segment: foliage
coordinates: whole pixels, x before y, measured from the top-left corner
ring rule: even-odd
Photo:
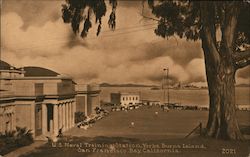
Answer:
[[[155,4],[151,2],[150,5],[152,9],[152,13],[159,19],[159,23],[155,33],[160,36],[165,37],[176,35],[182,38],[184,37],[189,40],[196,40],[200,39],[201,35],[201,31],[206,22],[208,22],[209,22],[209,27],[213,29],[214,33],[219,29],[223,30],[227,24],[226,16],[228,16],[230,7],[234,6],[238,7],[234,14],[237,14],[238,19],[238,23],[236,29],[235,48],[246,44],[250,44],[250,22],[249,17],[250,13],[249,11],[250,7],[250,3],[245,1],[235,1],[237,2],[221,1],[200,2],[198,1],[170,1],[164,0]],[[206,17],[206,21],[201,17],[201,11],[204,4],[208,7],[209,13]]]
[[[95,109],[96,114],[100,114],[101,110],[101,108],[97,107]]]
[[[83,28],[80,34],[82,38],[86,37],[89,30],[92,26],[91,17],[91,15],[95,15],[95,23],[98,23],[98,26],[96,34],[97,36],[101,33],[102,17],[106,15],[107,7],[105,1],[106,0],[66,0],[66,4],[62,4],[62,17],[65,23],[71,23],[71,26],[74,33],[78,35],[80,27],[81,22],[83,22]],[[112,10],[110,14],[110,17],[108,22],[110,29],[114,30],[116,25],[116,21],[115,23],[116,17],[115,12],[117,4],[117,0],[109,0],[109,4],[112,6]]]
[[[86,118],[85,114],[82,112],[75,112],[75,123],[78,123],[84,121]]]
[[[4,134],[0,134],[0,151],[2,155],[5,154],[6,154],[20,147],[28,145],[32,143],[33,143],[33,139],[32,135],[31,130],[27,130],[27,128],[16,127],[16,129],[15,131],[11,131],[7,132],[7,130]]]

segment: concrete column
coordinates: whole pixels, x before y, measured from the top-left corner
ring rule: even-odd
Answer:
[[[68,127],[71,128],[72,126],[72,115],[71,117],[72,113],[71,101],[69,104],[69,112],[67,113],[69,113],[68,117],[69,115],[69,120]]]
[[[74,125],[74,123],[73,119],[74,115],[73,102],[71,104],[71,127],[75,126]]]
[[[58,120],[58,131],[61,127],[61,118],[60,115],[61,117],[60,112],[61,114],[60,109],[60,104],[58,104],[58,112],[57,116]]]
[[[13,131],[13,119],[12,115],[14,114],[10,113],[8,114],[9,116],[9,121],[10,127],[10,131]]]
[[[63,102],[62,107],[62,121],[63,131],[67,130],[66,129],[65,124],[65,104]]]
[[[61,119],[60,117],[61,124],[61,128],[63,128],[64,127],[63,122],[63,117],[64,119],[63,114],[63,104],[60,105],[61,110],[60,115],[61,113]]]
[[[46,104],[42,104],[42,134],[45,135],[47,134],[47,105]]]
[[[54,132],[53,131],[54,135],[58,135],[58,106],[59,105],[55,104],[53,106],[53,126],[54,126],[53,130]]]
[[[63,108],[64,104],[61,104],[61,126],[63,129],[64,131],[64,112]]]
[[[30,129],[31,129],[33,134],[33,138],[35,135],[35,103],[32,103],[30,106],[31,111],[30,114],[31,112],[30,116],[31,120],[30,118],[31,122],[29,130]]]
[[[85,107],[84,105],[85,109],[84,108],[85,114],[84,112],[85,116],[88,116],[88,107],[89,103],[88,105],[89,97],[87,93],[85,96]]]
[[[60,112],[60,104],[58,104],[58,129],[62,128],[61,127],[61,118],[60,115],[61,117]]]
[[[3,128],[3,122],[2,122],[3,121],[3,116],[2,115],[0,115],[0,133],[2,133],[3,132],[3,129],[2,129]],[[2,111],[0,110],[0,112]],[[1,108],[0,108],[1,109]]]
[[[66,119],[65,124],[66,130],[68,130],[68,118],[69,120],[68,115],[68,103],[66,103],[65,106],[65,112],[66,110],[65,115],[66,118],[65,121]]]
[[[75,122],[75,118],[76,106],[76,102],[74,102],[76,101],[72,102],[72,110],[73,108],[72,115],[73,113],[72,120],[72,125],[74,128]]]
[[[70,102],[67,103],[68,107],[68,116],[67,114],[68,118],[68,129],[70,129]]]
[[[16,115],[15,106],[13,106],[13,129],[16,130]]]
[[[74,117],[73,110],[73,102],[71,102],[70,106],[71,104],[71,125],[70,125],[72,129],[73,125],[73,115]]]
[[[73,102],[70,103],[71,109],[71,123],[70,127],[73,127]]]

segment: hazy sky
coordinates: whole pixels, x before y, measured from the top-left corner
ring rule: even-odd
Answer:
[[[76,81],[86,83],[100,82],[119,83],[159,84],[162,78],[163,72],[163,68],[169,67],[172,82],[181,82],[205,85],[205,70],[202,50],[200,42],[188,42],[183,39],[175,38],[164,39],[156,36],[154,32],[156,25],[156,21],[146,20],[140,16],[141,8],[141,4],[139,1],[135,2],[127,1],[118,2],[117,15],[117,26],[114,32],[110,31],[107,26],[108,16],[110,12],[110,5],[103,21],[102,31],[99,37],[95,37],[96,29],[96,25],[92,28],[87,38],[83,40],[73,35],[69,24],[64,24],[61,15],[61,5],[65,2],[62,0],[2,0],[1,21],[1,59],[17,67],[26,66],[39,66],[51,69],[62,74],[66,74],[72,76]],[[237,74],[237,83],[249,83],[249,68],[243,70]]]

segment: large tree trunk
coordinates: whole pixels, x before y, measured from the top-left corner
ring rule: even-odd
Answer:
[[[237,17],[235,13],[237,12],[237,7],[230,3],[227,8],[224,17],[225,21],[222,21],[223,25],[221,25],[221,32],[222,34],[220,47],[216,45],[217,42],[214,21],[214,14],[210,13],[214,11],[208,8],[213,8],[213,2],[207,2],[205,3],[201,3],[201,16],[203,25],[201,33],[202,45],[203,50],[205,59],[206,73],[208,85],[210,103],[209,106],[209,117],[207,125],[207,135],[215,138],[226,139],[244,139],[240,131],[236,117],[235,94],[235,75],[236,69],[232,51],[233,43],[237,21]]]
[[[228,60],[223,60],[217,68],[213,68],[212,64],[206,64],[206,69],[208,85],[210,102],[209,111],[209,117],[207,125],[207,135],[215,138],[226,139],[243,139],[238,125],[236,117],[235,94],[235,71],[233,65],[227,64]]]
[[[240,131],[236,117],[235,94],[235,75],[236,69],[231,55],[225,55],[229,53],[229,48],[224,48],[220,50],[225,52],[219,53],[215,47],[214,43],[210,34],[209,30],[204,30],[203,34],[202,47],[204,52],[206,71],[207,80],[209,93],[209,116],[207,126],[207,135],[211,137],[222,139],[244,139]]]

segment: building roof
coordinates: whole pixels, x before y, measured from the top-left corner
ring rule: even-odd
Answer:
[[[125,93],[127,92],[122,92],[119,94],[124,95],[140,95],[140,93],[133,92]]]
[[[44,68],[40,67],[27,66],[29,67],[24,67],[25,74],[23,75],[26,77],[55,77],[59,75],[57,72]]]
[[[1,60],[0,61],[0,70],[10,70],[11,66],[11,65],[6,62],[5,62]]]

